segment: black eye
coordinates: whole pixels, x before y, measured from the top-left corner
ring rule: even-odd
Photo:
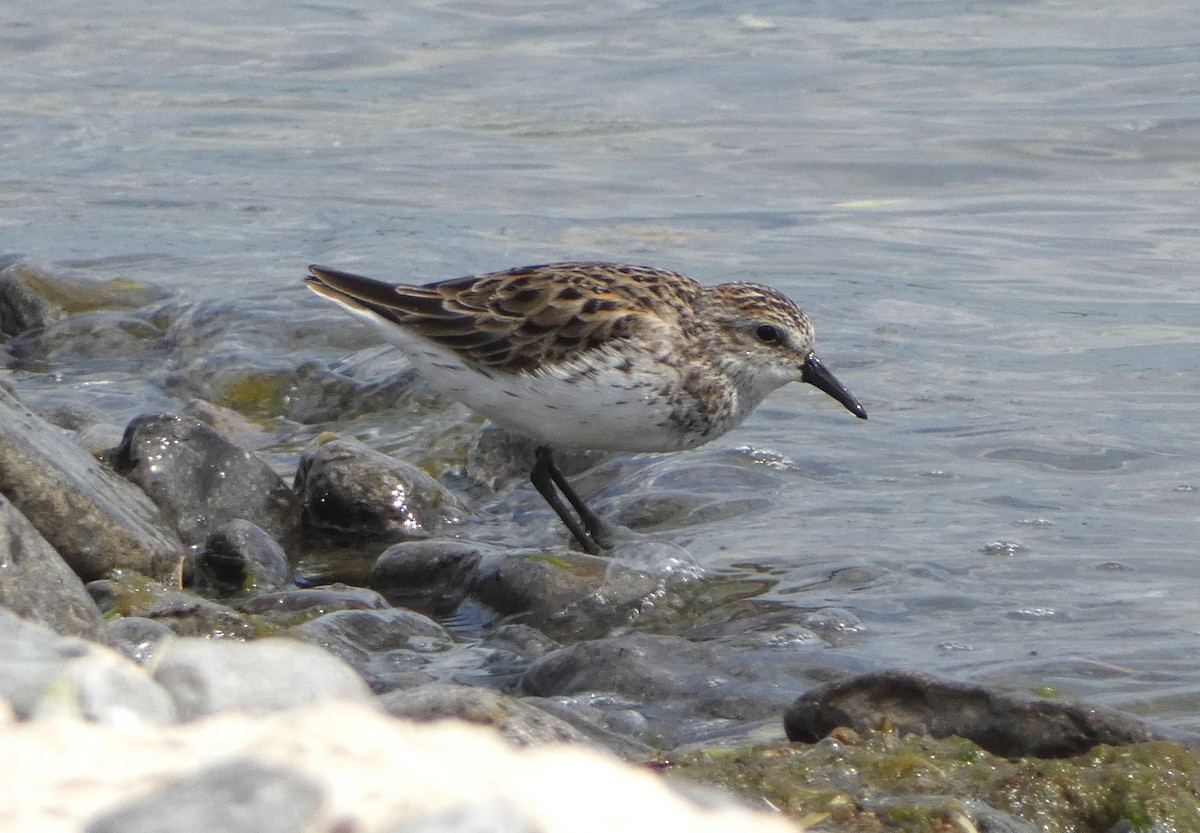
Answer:
[[[769,324],[761,324],[755,331],[755,335],[761,343],[770,344],[777,343],[781,338],[781,334],[778,328]]]

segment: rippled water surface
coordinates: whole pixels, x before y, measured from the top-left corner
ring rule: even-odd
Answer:
[[[427,280],[555,259],[627,260],[675,268],[707,282],[743,278],[780,286],[804,305],[817,325],[822,356],[872,414],[864,424],[809,387],[781,389],[744,427],[701,450],[633,465],[599,497],[618,509],[622,487],[644,497],[684,488],[709,500],[692,520],[661,532],[710,568],[734,568],[763,578],[770,598],[804,607],[844,609],[862,624],[836,647],[870,665],[900,665],[1030,687],[1044,684],[1200,731],[1200,62],[1200,8],[1191,3],[970,2],[826,3],[306,2],[53,5],[11,0],[0,11],[0,249],[54,270],[152,281],[191,301],[227,301],[278,338],[259,340],[325,363],[355,348],[346,318],[302,289],[303,266],[315,261],[400,280]],[[130,412],[157,407],[115,370],[19,374],[24,395],[91,402],[100,390]],[[375,436],[404,446],[381,419]]]

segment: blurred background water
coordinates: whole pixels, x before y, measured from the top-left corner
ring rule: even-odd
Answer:
[[[341,356],[348,318],[304,291],[300,278],[311,261],[398,280],[423,281],[564,258],[618,260],[675,268],[708,283],[739,278],[773,284],[796,298],[815,320],[822,357],[871,412],[864,424],[807,386],[781,389],[744,427],[694,454],[648,459],[637,469],[638,489],[709,489],[726,511],[668,534],[706,566],[760,578],[766,600],[847,611],[842,649],[873,665],[899,665],[1030,688],[1043,685],[1200,731],[1200,217],[1200,8],[1191,3],[969,2],[553,2],[489,0],[65,4],[10,0],[0,11],[0,249],[50,269],[143,280],[289,331],[288,349],[325,363]],[[86,401],[121,384],[119,368],[17,374],[26,396]],[[129,393],[131,413],[160,406]]]

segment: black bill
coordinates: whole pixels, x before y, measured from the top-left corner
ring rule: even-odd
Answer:
[[[823,364],[814,354],[810,354],[801,367],[802,371],[802,381],[816,387],[836,400],[858,417],[862,419],[867,419],[867,412],[856,399]]]

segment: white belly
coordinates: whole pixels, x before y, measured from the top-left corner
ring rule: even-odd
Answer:
[[[681,388],[678,370],[658,362],[650,354],[632,355],[600,350],[588,367],[561,365],[549,372],[511,374],[492,369],[485,373],[465,364],[453,351],[360,312],[359,317],[371,322],[389,341],[397,344],[437,391],[464,404],[498,424],[556,448],[652,452],[668,452],[694,447],[724,432],[735,423],[727,417],[715,426]],[[709,430],[696,431],[691,417],[699,418]],[[632,369],[617,369],[632,359]]]

